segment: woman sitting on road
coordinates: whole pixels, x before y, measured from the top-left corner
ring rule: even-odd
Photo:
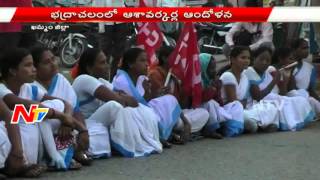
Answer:
[[[58,72],[58,67],[56,59],[52,52],[48,49],[43,47],[36,47],[32,49],[32,54],[35,66],[37,70],[36,82],[32,83],[47,94],[54,97],[62,99],[66,101],[71,104],[73,111],[73,117],[78,121],[75,121],[76,127],[78,131],[77,145],[76,152],[74,158],[83,165],[88,165],[91,163],[92,159],[88,157],[85,153],[88,149],[89,143],[89,137],[87,129],[82,115],[79,109],[78,104],[76,93],[67,79],[63,75]],[[64,126],[60,126],[60,121],[50,121],[53,123],[50,125],[61,128],[55,128],[60,130],[53,134],[58,134],[62,137],[69,138],[73,136],[71,128]]]
[[[245,72],[250,83],[250,93],[251,95],[249,99],[247,108],[250,109],[245,111],[245,117],[258,123],[259,127],[268,132],[276,131],[278,126],[283,131],[290,130],[294,131],[303,128],[305,122],[311,121],[314,117],[314,113],[308,101],[302,97],[293,97],[281,96],[275,87],[276,87],[280,80],[280,75],[278,71],[274,71],[272,76],[267,70],[271,63],[272,51],[266,47],[260,47],[257,51],[253,52],[254,61],[253,66],[248,68]]]
[[[41,160],[37,158],[42,155],[43,146],[41,144],[43,140],[45,149],[51,159],[51,165],[56,167],[65,169],[72,165],[70,162],[69,154],[72,154],[72,149],[62,154],[56,149],[56,144],[52,133],[47,133],[47,130],[50,126],[51,119],[59,119],[61,123],[67,126],[73,127],[73,119],[68,111],[70,105],[59,100],[47,100],[52,98],[45,95],[45,93],[31,84],[34,80],[36,71],[33,65],[33,60],[30,52],[24,49],[15,48],[5,53],[5,54],[1,62],[2,83],[0,85],[0,98],[2,98],[9,108],[13,110],[16,104],[22,104],[28,109],[33,104],[37,104],[41,107],[48,107],[49,111],[42,122],[33,124],[26,124],[22,121],[19,122],[19,126],[20,130],[25,160],[26,164],[36,164]],[[39,166],[35,174],[39,174],[45,170]]]
[[[213,132],[224,130],[221,128],[225,121],[232,120],[232,116],[223,108],[223,103],[221,95],[221,89],[222,85],[221,81],[217,78],[216,69],[216,62],[212,55],[205,53],[201,53],[200,56],[201,71],[202,87],[203,87],[202,98],[203,107],[209,112],[209,121],[206,126],[206,131]]]
[[[33,169],[32,166],[28,167],[24,166],[24,161],[22,145],[20,133],[19,125],[11,123],[11,114],[10,110],[1,98],[0,101],[0,169],[4,168],[2,173],[12,176],[35,177],[41,174],[34,165]],[[4,175],[0,174],[0,179],[5,179]]]
[[[249,66],[250,62],[250,48],[243,46],[235,46],[232,50],[230,54],[230,58],[231,68],[229,71],[223,73],[220,78],[222,85],[221,92],[222,98],[224,105],[223,107],[226,112],[228,112],[231,117],[225,121],[222,125],[222,131],[225,136],[229,137],[236,136],[241,134],[245,131],[250,132],[255,132],[257,127],[255,123],[251,121],[244,121],[244,109],[246,106],[249,93],[249,82],[246,76],[243,71]]]
[[[273,71],[281,69],[280,73],[281,77],[279,82],[275,88],[275,89],[280,95],[293,96],[301,96],[307,99],[316,115],[319,116],[320,112],[320,103],[315,98],[310,96],[308,92],[304,89],[296,89],[295,77],[294,77],[293,73],[295,69],[295,66],[288,68],[285,67],[295,62],[293,51],[292,49],[288,48],[279,48],[274,53],[272,58],[272,62],[274,67],[270,66],[267,70],[273,75]]]
[[[309,48],[308,43],[306,40],[302,39],[296,39],[292,44],[293,53],[293,57],[298,63],[298,64],[294,69],[292,73],[294,77],[295,83],[295,87],[293,87],[294,89],[307,91],[308,95],[308,97],[313,97],[316,101],[313,100],[313,106],[315,109],[317,114],[319,115],[320,111],[320,98],[316,91],[317,79],[317,72],[316,67],[312,64],[306,61],[306,59],[309,55]]]
[[[89,151],[97,157],[106,156],[110,156],[111,154],[110,141],[112,146],[112,147],[126,157],[139,157],[148,155],[152,153],[162,153],[162,147],[160,142],[157,121],[157,116],[153,115],[152,111],[139,105],[135,99],[119,91],[113,91],[113,85],[104,79],[108,73],[108,67],[106,55],[100,49],[88,49],[83,54],[80,59],[78,67],[78,75],[72,85],[78,97],[80,110],[84,115],[86,124],[89,131],[90,143]]]
[[[191,127],[191,133],[201,132],[201,131],[206,124],[208,120],[209,116],[208,112],[202,108],[183,108],[183,113],[189,122],[185,124],[181,118],[174,128],[174,132],[171,140],[175,143],[178,141],[179,137],[183,137],[183,133],[188,130],[189,123]],[[150,80],[151,84],[151,90],[153,94],[153,98],[157,96],[159,90],[164,88],[165,80],[167,76],[169,70],[168,57],[173,52],[173,48],[168,46],[164,46],[160,48],[159,55],[159,62],[158,66],[152,67],[149,71],[148,76]],[[189,98],[184,95],[182,91],[181,86],[178,79],[173,75],[172,75],[168,83],[169,93],[175,96],[181,105],[181,98]]]
[[[168,94],[168,89],[164,88],[156,92],[161,92],[161,94],[167,94],[162,96],[158,94],[156,98],[154,96],[154,92],[151,91],[151,84],[147,76],[147,57],[145,51],[139,48],[131,48],[124,53],[123,59],[121,68],[118,70],[116,75],[113,80],[114,89],[123,91],[136,99],[140,103],[149,108],[159,119],[158,123],[159,123],[160,138],[165,146],[170,146],[167,142],[171,134],[174,127],[179,120],[180,115],[186,125],[189,121],[184,117],[179,104],[177,100],[174,96]],[[183,141],[187,140],[191,130],[190,131],[190,127],[186,132],[185,137]]]

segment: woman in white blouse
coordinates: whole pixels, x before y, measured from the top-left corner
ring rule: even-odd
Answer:
[[[245,130],[249,132],[255,132],[257,128],[256,124],[251,121],[244,121],[244,108],[246,107],[247,99],[249,96],[249,82],[245,74],[244,75],[244,70],[249,66],[250,62],[250,49],[247,47],[241,46],[237,46],[232,49],[230,55],[231,69],[228,71],[223,73],[220,78],[222,82],[222,87],[221,91],[222,97],[224,104],[224,109],[232,115],[232,119],[228,120],[224,123],[223,132],[224,136],[236,136],[240,134]]]

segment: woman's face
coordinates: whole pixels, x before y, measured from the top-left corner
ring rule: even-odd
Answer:
[[[25,83],[31,83],[35,80],[36,74],[36,70],[33,64],[33,59],[31,55],[28,55],[24,57],[21,62],[16,69],[13,70],[15,76],[20,82]]]
[[[212,57],[211,58],[211,59],[208,65],[207,70],[207,74],[210,79],[215,79],[216,75],[216,63]]]
[[[236,66],[242,70],[247,69],[250,64],[250,52],[247,50],[245,50],[241,52],[238,56],[231,59],[232,63],[232,66]]]
[[[304,41],[303,41],[300,45],[296,51],[299,57],[303,59],[308,57],[309,53],[309,47],[308,42]]]
[[[254,65],[253,65],[255,69],[262,73],[265,72],[271,63],[271,59],[272,59],[271,55],[268,51],[264,51],[264,52],[258,55],[254,61]]]
[[[130,67],[132,69],[139,75],[145,75],[147,74],[148,66],[147,60],[147,56],[145,52],[141,52],[143,53],[140,53],[136,60]]]
[[[97,56],[97,57],[92,67],[90,67],[88,72],[95,77],[100,78],[106,78],[108,75],[108,71],[110,67],[108,63],[107,62],[107,58],[105,54],[101,51]]]
[[[48,51],[44,51],[38,64],[37,69],[37,75],[39,79],[49,80],[53,78],[58,72],[58,63],[56,58],[50,50],[46,50]]]
[[[294,56],[292,52],[290,55],[282,59],[280,59],[280,62],[279,60],[280,64],[281,68],[283,66],[285,66],[289,64],[294,62],[295,61],[294,58]]]

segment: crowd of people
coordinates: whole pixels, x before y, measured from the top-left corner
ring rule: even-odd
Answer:
[[[125,41],[122,35],[118,36],[113,34],[125,34],[126,24],[117,23],[99,23],[99,34],[104,37],[99,39],[100,48],[91,48],[84,51],[72,74],[73,79],[69,79],[60,73],[58,60],[51,50],[40,45],[23,45],[19,33],[14,33],[14,45],[8,44],[7,51],[1,51],[0,66],[0,179],[5,178],[3,174],[12,177],[38,177],[46,171],[65,170],[77,170],[85,166],[90,166],[95,159],[108,158],[115,154],[130,158],[160,154],[164,148],[172,148],[172,144],[182,145],[200,137],[218,139],[226,137],[235,137],[245,133],[285,131],[297,131],[303,129],[309,123],[316,120],[320,112],[320,98],[316,91],[317,79],[316,68],[306,60],[309,54],[309,42],[304,39],[297,39],[286,47],[274,47],[273,42],[273,32],[271,23],[235,23],[226,36],[226,42],[223,51],[230,63],[218,74],[217,62],[212,54],[200,53],[199,58],[201,69],[202,97],[201,106],[192,107],[192,97],[188,96],[182,87],[184,82],[172,74],[167,86],[165,82],[170,68],[168,60],[175,48],[163,45],[157,52],[159,63],[156,67],[148,67],[147,53],[142,49],[133,47],[126,50],[121,42]],[[21,118],[18,124],[11,123],[12,113],[16,104],[22,104],[28,109],[35,104],[49,109],[43,121],[33,124],[26,124]],[[123,6],[123,4],[98,4],[94,6]],[[10,38],[2,34],[2,45],[6,47],[6,38]],[[246,5],[255,7],[260,5],[256,4]],[[110,56],[117,60],[110,61]],[[16,47],[19,45],[27,48]]]
[[[111,157],[112,153],[127,157],[138,157],[161,153],[164,148],[171,148],[173,144],[184,144],[193,138],[195,134],[202,137],[218,139],[237,136],[247,133],[301,130],[310,122],[315,120],[320,111],[320,99],[316,91],[316,71],[313,65],[304,60],[308,55],[308,42],[302,38],[292,42],[292,46],[273,50],[268,46],[261,45],[253,51],[247,46],[235,46],[231,48],[229,56],[230,66],[218,77],[216,69],[216,61],[211,54],[203,53],[199,55],[203,90],[202,95],[202,105],[198,107],[191,107],[192,98],[186,95],[182,87],[182,82],[173,75],[166,87],[164,83],[169,70],[168,57],[174,51],[172,47],[162,46],[158,52],[159,66],[148,68],[146,51],[139,48],[131,48],[125,51],[116,73],[111,83],[107,79],[110,68],[105,51],[96,48],[88,49],[83,53],[75,70],[71,81],[59,73],[58,62],[51,50],[41,46],[36,46],[29,49],[13,48],[3,53],[1,60],[0,107],[1,128],[0,165],[3,173],[9,176],[37,177],[47,170],[74,170],[91,164],[94,159]],[[18,124],[11,124],[12,111],[16,104],[22,104],[28,109],[33,103],[50,109],[41,123],[27,124],[21,119]],[[297,66],[287,66],[297,61]]]

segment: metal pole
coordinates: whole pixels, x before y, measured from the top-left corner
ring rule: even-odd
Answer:
[[[171,77],[172,71],[171,67],[170,69],[166,77],[166,78],[164,86],[165,88],[167,86]]]
[[[170,46],[170,44],[167,38],[164,34],[165,33],[161,33],[163,37],[164,43],[165,41],[166,46]]]

